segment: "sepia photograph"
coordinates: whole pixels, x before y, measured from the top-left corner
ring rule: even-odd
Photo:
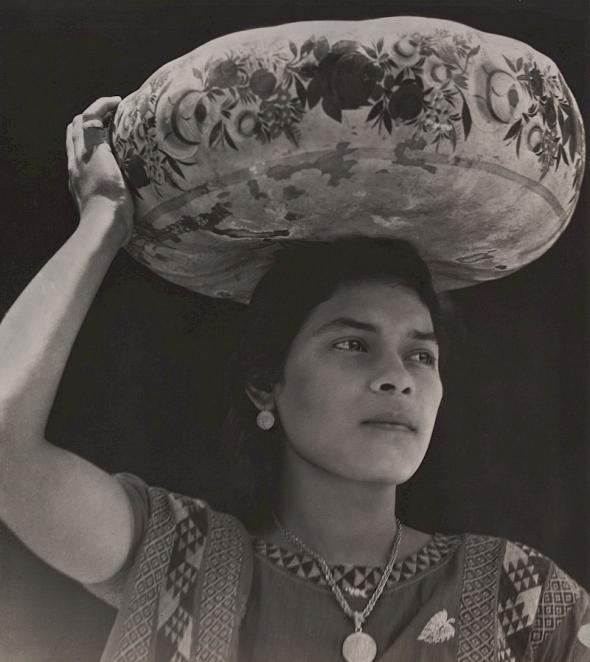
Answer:
[[[587,0],[323,0],[167,0],[9,0],[0,7],[2,190],[0,308],[0,662],[590,662],[590,233],[586,154],[590,93],[590,6]]]

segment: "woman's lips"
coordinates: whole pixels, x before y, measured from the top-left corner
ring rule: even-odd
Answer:
[[[367,425],[373,427],[385,430],[400,430],[412,432],[416,432],[416,428],[408,422],[395,420],[384,420],[377,419],[373,420],[369,420],[363,421],[363,425]]]

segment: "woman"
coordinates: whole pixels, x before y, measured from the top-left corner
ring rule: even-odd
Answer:
[[[443,392],[438,367],[443,339],[439,309],[425,265],[411,248],[401,242],[347,241],[287,251],[256,289],[234,363],[233,406],[226,420],[225,437],[239,476],[253,469],[258,472],[256,493],[246,483],[242,498],[243,522],[211,510],[203,502],[146,486],[134,476],[109,476],[84,460],[44,441],[44,427],[64,366],[82,320],[113,257],[129,236],[134,207],[101,128],[118,103],[118,97],[97,100],[67,128],[67,146],[71,188],[80,212],[80,227],[20,296],[0,327],[3,372],[2,395],[0,518],[44,560],[121,608],[104,660],[459,660],[590,660],[590,613],[587,593],[543,555],[521,544],[484,536],[434,536],[403,526],[395,516],[396,487],[417,471],[427,449]],[[251,519],[253,500],[264,517]]]

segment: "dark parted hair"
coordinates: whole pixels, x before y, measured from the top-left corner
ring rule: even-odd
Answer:
[[[442,355],[446,345],[443,317],[428,267],[413,247],[405,241],[380,238],[357,237],[340,239],[328,242],[300,242],[288,245],[275,253],[274,263],[260,280],[244,313],[234,351],[229,361],[226,379],[227,412],[221,430],[222,449],[229,472],[223,507],[237,516],[249,529],[254,530],[264,525],[271,515],[278,481],[281,449],[281,428],[279,418],[271,431],[261,431],[256,424],[257,410],[245,393],[247,383],[266,391],[282,380],[284,367],[292,342],[316,306],[332,297],[340,286],[363,281],[392,282],[406,287],[413,291],[429,310]]]

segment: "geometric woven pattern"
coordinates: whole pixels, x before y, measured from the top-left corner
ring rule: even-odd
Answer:
[[[132,595],[122,608],[122,620],[115,634],[117,638],[112,645],[108,645],[102,660],[115,662],[228,662],[241,611],[237,600],[241,577],[247,552],[241,527],[233,517],[209,510],[204,502],[188,497],[172,494],[156,488],[149,488],[150,515],[145,538],[140,548]]]
[[[209,510],[210,518],[209,544],[207,564],[204,570],[203,583],[200,598],[199,627],[195,660],[202,662],[227,662],[230,657],[230,647],[234,633],[238,625],[238,607],[237,596],[242,565],[245,555],[244,541],[232,517]]]
[[[156,615],[159,589],[169,562],[174,523],[171,513],[167,492],[151,488],[150,492],[151,510],[150,522],[138,562],[137,574],[125,620],[122,625],[118,642],[112,656],[113,662],[135,662],[148,659],[149,652]]]
[[[548,582],[544,589],[534,623],[531,636],[531,645],[534,652],[539,647],[562,622],[573,608],[581,593],[579,585],[565,573],[558,568],[554,566]]]
[[[516,662],[524,658],[528,645],[532,627],[538,607],[542,589],[548,575],[550,560],[528,546],[517,543],[507,542],[501,571],[498,600],[498,649],[500,662]]]
[[[392,589],[397,585],[438,564],[448,557],[450,553],[458,547],[462,540],[463,536],[448,536],[437,533],[423,548],[395,565],[386,585],[386,590]],[[277,566],[286,570],[300,578],[321,586],[328,586],[318,563],[306,553],[296,553],[257,538],[254,542],[254,551]],[[331,569],[339,588],[347,594],[357,597],[369,597],[376,587],[382,575],[383,567],[347,565],[334,565]]]
[[[202,501],[173,494],[157,488],[147,488],[149,497],[149,520],[121,602],[121,608],[102,658],[103,662],[228,662],[235,659],[240,619],[245,608],[251,568],[250,548],[244,528],[232,517],[212,511]],[[465,547],[462,574],[455,579],[461,584],[458,610],[454,619],[458,662],[530,662],[545,655],[547,641],[573,610],[577,610],[576,619],[580,621],[588,600],[582,589],[550,560],[532,548],[493,537],[472,535],[450,536],[436,534],[422,549],[395,565],[385,590],[390,589],[449,559],[461,546]],[[260,540],[253,540],[255,554],[295,575],[320,586],[327,586],[315,559]],[[332,571],[340,588],[354,598],[367,598],[374,590],[382,574],[382,567],[338,565]],[[564,639],[563,645],[569,650],[572,643]]]
[[[501,550],[503,546],[501,539],[484,536],[467,535],[465,546],[464,578],[459,608],[458,628],[459,632],[457,658],[459,662],[488,662],[496,658],[496,603]]]
[[[500,576],[498,602],[498,649],[500,662],[516,662],[524,658],[526,652],[542,589],[548,574],[550,561],[534,549],[518,543],[507,542]]]
[[[176,523],[172,550],[160,596],[155,647],[157,660],[163,662],[189,662],[194,625],[193,606],[207,529],[207,516],[204,504],[192,498],[170,495],[171,504],[174,510]]]

